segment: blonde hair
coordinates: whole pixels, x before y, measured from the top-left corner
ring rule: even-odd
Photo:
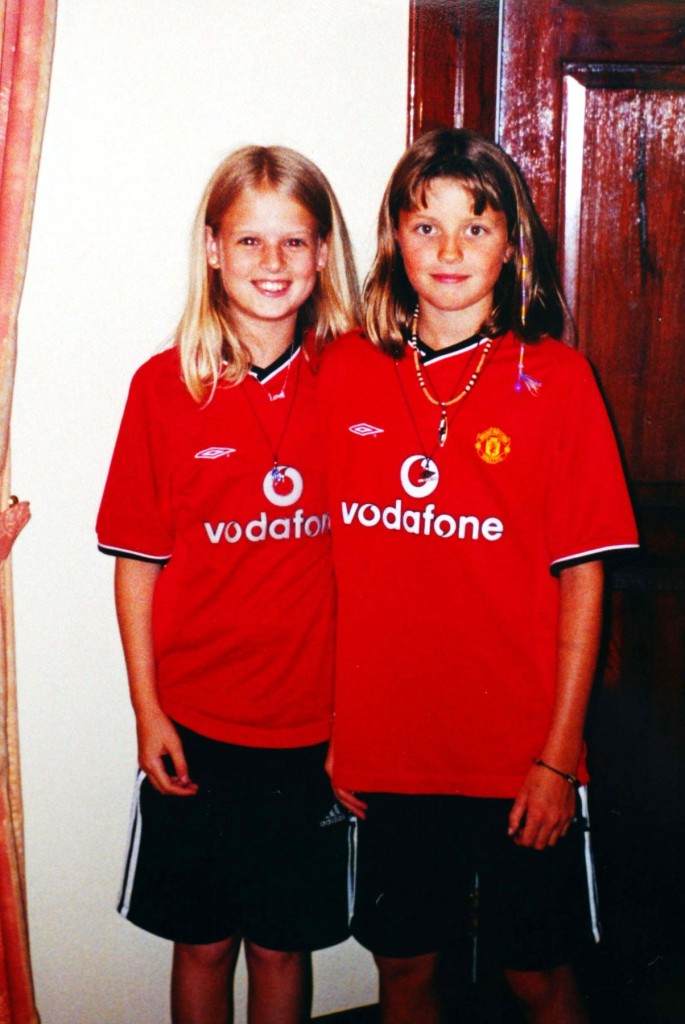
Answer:
[[[436,178],[446,178],[458,181],[472,194],[475,214],[480,214],[488,206],[505,214],[509,240],[516,255],[504,265],[494,290],[493,311],[480,329],[491,337],[513,328],[524,341],[535,341],[545,333],[559,337],[563,330],[566,307],[559,284],[549,241],[531,200],[524,180],[517,166],[499,146],[474,132],[464,129],[434,129],[419,137],[398,162],[383,197],[378,219],[378,245],[375,259],[364,286],[365,329],[371,340],[385,352],[397,357],[404,349],[418,298],[407,277],[396,236],[401,211],[414,211],[425,206],[428,189]],[[527,303],[525,324],[520,317],[524,291],[522,246],[527,254]]]
[[[359,293],[350,240],[338,202],[328,180],[314,163],[295,151],[285,147],[246,146],[230,154],[217,168],[205,189],[192,230],[189,289],[185,308],[174,337],[174,344],[179,347],[183,379],[196,401],[212,395],[219,382],[238,383],[247,373],[250,363],[249,354],[233,330],[229,303],[218,271],[207,264],[206,228],[218,233],[224,214],[245,189],[267,186],[299,202],[316,220],[319,238],[328,242],[328,259],[325,268],[319,272],[314,291],[298,313],[298,328],[312,328],[318,350],[335,336],[357,326],[360,321]]]

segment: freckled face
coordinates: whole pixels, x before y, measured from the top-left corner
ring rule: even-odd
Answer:
[[[434,179],[426,193],[426,206],[413,211],[401,211],[395,237],[401,250],[407,277],[420,298],[423,315],[431,310],[445,314],[460,314],[460,320],[474,322],[473,332],[478,329],[492,310],[494,288],[504,265],[513,253],[508,238],[505,213],[486,206],[482,213],[475,214],[472,194],[456,180],[444,177]]]
[[[319,237],[317,222],[310,212],[294,199],[270,187],[246,188],[226,211],[216,235],[207,227],[206,242],[208,264],[220,273],[237,332],[251,338],[276,322],[292,322],[293,331],[298,310],[307,300],[315,287],[317,273],[327,264],[328,244]]]

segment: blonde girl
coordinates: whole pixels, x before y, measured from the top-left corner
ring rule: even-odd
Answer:
[[[139,768],[119,912],[138,926],[173,941],[172,1018],[174,1024],[215,1024],[232,1020],[232,979],[239,947],[244,942],[249,981],[249,1018],[252,1024],[295,1024],[309,1019],[311,950],[339,942],[346,936],[344,869],[345,815],[334,800],[322,768],[331,715],[333,600],[329,529],[316,386],[308,361],[333,335],[358,323],[357,292],[349,240],[336,198],[322,172],[302,155],[282,147],[247,146],[231,154],[217,169],[205,190],[193,228],[189,295],[173,346],[146,361],[133,378],[96,525],[99,549],[116,557],[115,598],[137,728]]]

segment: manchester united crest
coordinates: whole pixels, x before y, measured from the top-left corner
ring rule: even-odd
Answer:
[[[491,427],[477,435],[475,446],[476,452],[483,461],[491,465],[495,465],[504,461],[511,452],[511,439],[499,428]]]

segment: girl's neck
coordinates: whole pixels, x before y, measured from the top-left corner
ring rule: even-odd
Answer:
[[[240,323],[235,323],[235,329],[243,345],[247,350],[252,364],[259,367],[269,367],[292,345],[295,336],[296,324],[296,318],[288,318],[288,320],[264,324],[264,328],[257,335],[253,330],[248,333],[242,334],[240,330]]]
[[[479,332],[483,324],[487,319],[491,309],[471,307],[469,309],[456,311],[452,310],[447,311],[439,310],[434,307],[421,305],[419,310],[418,327],[418,333],[424,343],[430,348],[437,351],[447,348],[472,337]]]

